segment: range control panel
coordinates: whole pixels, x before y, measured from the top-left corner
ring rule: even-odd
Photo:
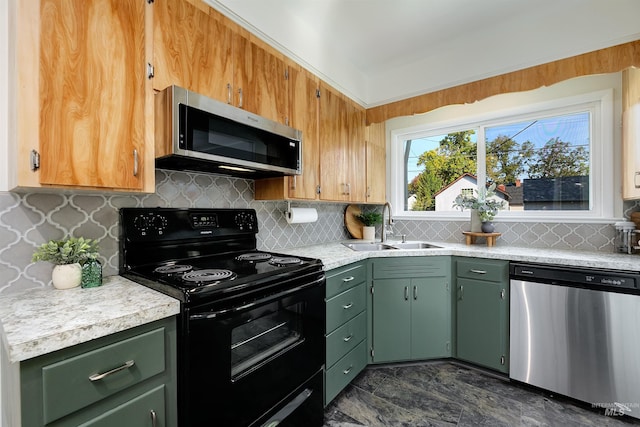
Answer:
[[[162,241],[234,236],[241,234],[256,234],[258,230],[257,216],[254,209],[200,209],[190,208],[186,209],[170,208],[121,208],[120,213],[121,226],[122,234],[130,241]]]

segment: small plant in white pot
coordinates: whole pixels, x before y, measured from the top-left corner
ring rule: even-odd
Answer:
[[[356,217],[363,225],[363,240],[374,241],[375,239],[375,225],[382,223],[382,214],[377,212],[366,212],[358,215]]]
[[[55,265],[52,273],[52,281],[55,288],[60,289],[68,289],[81,285],[82,270],[81,263],[98,257],[97,241],[90,239],[70,237],[62,240],[52,240],[41,245],[34,253],[32,259],[33,262],[46,261]]]

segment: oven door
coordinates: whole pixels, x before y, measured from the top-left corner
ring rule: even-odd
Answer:
[[[324,345],[323,335],[325,319],[324,300],[324,274],[314,274],[314,280],[301,283],[294,281],[277,292],[231,308],[222,309],[214,304],[205,306],[190,314],[188,341],[189,349],[188,410],[189,425],[213,425],[246,426],[287,404],[286,399],[314,376],[323,365]],[[313,398],[321,402],[323,389],[313,391]],[[322,404],[320,404],[320,420],[322,416]]]

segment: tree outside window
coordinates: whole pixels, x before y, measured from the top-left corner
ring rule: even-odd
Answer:
[[[588,210],[590,206],[590,112],[579,112],[570,114],[542,117],[510,123],[480,127],[405,141],[405,209],[417,211],[436,211],[436,196],[448,191],[462,191],[452,184],[465,175],[476,177],[481,167],[489,185],[495,183],[500,191],[507,198],[509,210]],[[485,165],[478,165],[478,152],[484,148]],[[484,135],[485,144],[478,146],[477,134]],[[452,206],[448,208],[440,205],[438,210],[455,210]],[[477,182],[475,188],[463,188],[472,192],[477,189]]]

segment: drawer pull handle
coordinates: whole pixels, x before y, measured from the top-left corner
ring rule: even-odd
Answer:
[[[349,277],[343,278],[342,281],[345,282],[349,282],[355,279],[354,275]]]
[[[156,412],[152,409],[150,411],[150,416],[152,424],[152,427],[157,427],[157,416]]]
[[[349,342],[353,337],[353,334],[352,334],[348,336],[343,338],[344,343],[345,342]]]
[[[97,381],[104,379],[106,377],[116,373],[123,370],[133,367],[135,364],[134,360],[129,360],[122,365],[118,367],[108,371],[100,374],[96,374],[89,376],[90,381],[94,382]]]
[[[353,302],[348,303],[350,304],[343,305],[343,309],[348,310],[346,309],[350,309],[353,305]]]
[[[350,365],[350,367],[344,370],[343,373],[344,375],[348,375],[351,371],[353,367],[353,365]]]
[[[486,274],[487,272],[485,270],[471,269],[470,268],[470,272],[478,274]]]

